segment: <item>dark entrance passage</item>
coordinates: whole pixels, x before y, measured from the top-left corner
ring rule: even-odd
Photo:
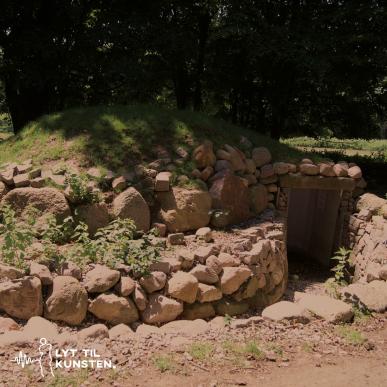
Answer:
[[[339,246],[340,225],[338,223],[338,216],[341,197],[341,191],[337,190],[302,189],[296,188],[292,188],[289,195],[288,214],[287,241],[287,245],[289,257],[293,257],[306,262],[311,260],[316,261],[326,267],[331,265],[330,259]]]

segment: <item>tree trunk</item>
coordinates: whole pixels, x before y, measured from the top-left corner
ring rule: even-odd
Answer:
[[[204,71],[204,67],[205,51],[209,33],[209,28],[211,20],[210,16],[208,12],[200,16],[199,23],[199,39],[198,56],[196,70],[195,88],[194,92],[193,101],[193,107],[195,111],[201,110],[203,105],[202,94],[202,78]]]

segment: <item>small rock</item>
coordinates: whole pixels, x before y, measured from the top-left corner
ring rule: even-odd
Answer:
[[[190,271],[190,274],[196,278],[199,282],[206,284],[213,284],[218,282],[219,278],[215,270],[210,267],[205,265],[200,264],[196,266]]]
[[[102,293],[113,287],[120,279],[120,275],[119,271],[110,269],[108,267],[101,265],[96,265],[95,268],[88,272],[85,277],[85,287],[89,293]]]
[[[157,291],[163,289],[166,283],[167,277],[165,273],[159,271],[155,271],[146,276],[142,277],[139,282],[141,286],[145,289],[147,293],[152,293]]]
[[[252,275],[252,271],[249,268],[240,266],[242,267],[224,267],[223,272],[221,279],[220,286],[221,284],[221,290],[223,294],[231,294],[237,291],[244,281],[245,282]]]
[[[198,281],[196,277],[188,273],[183,272],[179,271],[180,272],[174,273],[172,277],[168,282],[168,294],[177,299],[189,303],[193,303],[196,299],[197,292],[198,288]]]
[[[125,340],[134,338],[135,334],[131,328],[127,325],[122,323],[112,327],[109,331],[109,339],[122,340],[126,341]]]
[[[113,179],[112,184],[112,186],[113,190],[117,191],[121,191],[127,187],[127,183],[125,178],[124,176],[120,176]]]
[[[163,323],[175,320],[183,311],[183,305],[182,303],[159,294],[152,294],[149,298],[149,302],[146,308],[142,313],[142,320],[148,324],[152,324]],[[196,298],[196,292],[195,295]]]
[[[0,279],[8,278],[9,279],[15,279],[23,277],[25,274],[23,270],[7,265],[3,264],[0,264]]]
[[[157,174],[155,180],[155,191],[160,192],[162,192],[169,191],[170,187],[170,183],[171,173],[169,172],[161,172]]]
[[[40,279],[43,285],[51,285],[53,282],[53,278],[51,273],[47,266],[40,264],[36,262],[31,262],[30,267],[30,275],[37,277]]]
[[[129,277],[123,277],[122,275],[119,281],[115,286],[115,289],[120,296],[126,297],[133,293],[135,289],[135,284],[134,280]]]
[[[202,240],[208,243],[212,241],[213,239],[211,228],[207,227],[202,227],[196,231],[195,235],[197,239]]]
[[[185,243],[184,234],[182,233],[172,233],[174,234],[169,234],[167,239],[169,244],[172,245],[184,245]]]
[[[222,293],[219,289],[214,286],[208,285],[203,283],[199,283],[198,288],[197,296],[197,300],[201,303],[216,301],[221,299],[222,297]]]

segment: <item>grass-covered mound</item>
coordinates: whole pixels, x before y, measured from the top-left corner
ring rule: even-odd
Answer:
[[[226,143],[238,146],[241,136],[245,136],[256,146],[265,146],[270,149],[275,160],[296,161],[305,156],[302,152],[250,130],[233,125],[224,121],[212,118],[206,115],[187,111],[174,111],[146,105],[133,105],[129,106],[102,106],[73,109],[44,116],[30,123],[18,134],[0,142],[0,165],[6,162],[23,160],[31,158],[38,164],[48,160],[65,159],[76,159],[84,166],[93,165],[114,169],[126,168],[133,162],[140,160],[154,160],[155,156],[152,152],[156,145],[162,145],[169,149],[181,146],[190,151],[204,139],[213,140],[215,147]]]

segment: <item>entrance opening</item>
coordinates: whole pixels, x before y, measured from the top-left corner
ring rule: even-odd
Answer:
[[[340,234],[340,226],[338,220],[339,209],[341,198],[341,190],[304,189],[292,188],[289,194],[287,236],[287,245],[289,261],[294,260],[300,261],[311,264],[319,264],[328,269],[331,265],[331,258],[339,246]]]

